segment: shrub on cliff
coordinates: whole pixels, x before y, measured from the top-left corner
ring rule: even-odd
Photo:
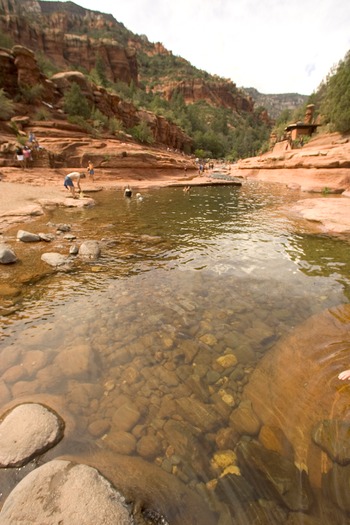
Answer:
[[[13,116],[14,112],[14,105],[12,101],[6,97],[3,87],[0,90],[0,120],[7,120]]]
[[[42,85],[40,84],[35,84],[37,85],[29,86],[21,86],[20,89],[20,97],[25,103],[29,104],[33,104],[41,99],[44,89]]]
[[[344,60],[339,63],[335,72],[328,77],[326,81],[326,85],[321,87],[324,91],[323,100],[321,106],[321,112],[324,117],[326,123],[328,123],[331,130],[345,133],[350,131],[350,50],[346,55]]]
[[[134,138],[142,143],[148,144],[152,144],[154,142],[154,138],[152,132],[145,121],[143,119],[139,124],[133,127],[130,131],[130,133],[133,137]]]
[[[83,94],[79,86],[76,82],[72,82],[70,89],[65,93],[64,98],[63,104],[64,110],[69,116],[79,116],[88,119],[91,114],[91,108],[87,99]]]
[[[113,117],[109,119],[108,126],[109,132],[113,134],[119,136],[117,135],[121,132],[124,132],[124,128],[123,124],[121,120],[114,117]]]

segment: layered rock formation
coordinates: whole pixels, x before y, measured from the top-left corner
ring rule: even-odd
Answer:
[[[186,104],[191,104],[201,100],[205,100],[208,104],[231,109],[237,112],[245,111],[251,113],[254,107],[254,102],[252,98],[245,95],[237,89],[234,83],[227,81],[208,82],[201,79],[190,79],[179,82],[172,82],[158,85],[152,90],[155,92],[160,92],[167,100],[171,100],[175,93],[181,94]]]
[[[268,182],[279,183],[297,191],[322,194],[322,198],[301,199],[290,210],[295,216],[305,218],[317,230],[338,233],[350,233],[350,136],[342,136],[337,133],[316,136],[307,144],[301,148],[291,149],[288,140],[276,143],[273,150],[261,156],[241,160],[231,168],[230,174],[236,176]],[[338,194],[330,198],[328,194]]]
[[[170,101],[174,93],[180,93],[188,105],[202,99],[211,105],[232,109],[235,112],[252,112],[254,107],[253,99],[237,88],[233,81],[214,78],[209,79],[195,78],[190,74],[187,79],[180,82],[174,81],[170,77],[146,79],[140,76],[137,59],[137,53],[143,53],[150,57],[158,55],[168,56],[173,54],[160,43],[151,44],[146,37],[134,35],[110,15],[88,10],[70,2],[61,2],[33,0],[0,0],[0,30],[16,43],[42,53],[48,59],[59,69],[65,70],[84,69],[89,72],[96,67],[98,60],[102,63],[106,78],[113,82],[121,81],[130,84],[138,85],[139,80],[158,84],[150,89]],[[178,59],[185,64],[188,70],[194,69],[185,59]]]
[[[132,104],[124,101],[117,95],[109,92],[102,87],[92,84],[80,71],[72,71],[60,73],[53,76],[51,80],[47,79],[40,70],[33,52],[22,46],[16,45],[10,50],[0,50],[0,69],[3,73],[0,77],[0,85],[10,97],[14,97],[24,90],[40,87],[40,99],[45,105],[45,109],[52,119],[62,120],[64,95],[74,82],[78,84],[83,94],[87,99],[92,107],[96,107],[105,115],[110,118],[114,117],[121,121],[125,129],[129,129],[137,125],[141,122],[146,122],[152,133],[155,142],[177,149],[190,151],[192,141],[180,128],[163,117],[144,110],[139,110]],[[24,109],[27,114],[35,111],[41,105],[38,99],[36,105],[32,104]]]
[[[350,186],[350,138],[335,133],[317,136],[304,146],[296,149],[291,149],[288,140],[276,143],[273,150],[261,156],[240,160],[233,168],[234,173],[255,179],[273,182],[281,182],[292,187],[311,192],[322,193],[344,193]]]
[[[87,32],[94,32],[102,35],[110,30],[111,26],[117,26],[118,22],[110,15],[105,15],[82,8],[72,3],[64,3],[64,10],[61,3],[55,2],[44,2],[32,0],[0,0],[0,9],[4,14],[0,14],[0,29],[2,33],[10,36],[16,43],[41,52],[58,67],[63,69],[72,68],[72,66],[84,68],[88,71],[94,68],[98,59],[103,61],[106,77],[113,82],[120,80],[127,83],[133,81],[136,85],[138,81],[138,71],[135,50],[126,46],[112,38],[93,38],[88,36]]]

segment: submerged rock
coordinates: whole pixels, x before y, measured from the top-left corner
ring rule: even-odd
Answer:
[[[298,470],[292,461],[285,458],[276,452],[267,450],[255,440],[249,441],[241,441],[236,448],[239,465],[245,477],[260,496],[279,500],[285,504],[287,508],[293,511],[306,511],[311,508],[312,499],[311,490],[306,473]]]
[[[39,233],[40,240],[47,242],[50,242],[54,240],[55,238],[56,237],[52,234],[48,233]]]
[[[350,431],[350,423],[346,421],[332,420],[323,420],[314,427],[312,431],[312,435],[313,441],[325,451],[332,460],[342,465],[346,465],[350,463],[350,443],[349,439]]]
[[[41,260],[45,262],[51,266],[56,267],[65,265],[69,262],[69,258],[66,256],[56,252],[53,252],[49,253],[45,253],[41,255]]]

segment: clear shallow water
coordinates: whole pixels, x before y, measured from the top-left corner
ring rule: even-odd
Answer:
[[[282,338],[311,316],[350,299],[350,264],[349,241],[311,233],[306,223],[289,217],[286,206],[301,196],[278,186],[246,183],[241,187],[216,187],[194,188],[189,196],[180,189],[162,189],[143,192],[143,201],[124,199],[120,193],[109,192],[93,195],[98,205],[88,210],[56,210],[50,218],[51,226],[39,221],[25,228],[31,231],[55,231],[55,223],[70,223],[79,243],[85,239],[99,239],[102,246],[102,258],[93,262],[76,261],[70,272],[52,272],[39,260],[42,251],[58,251],[50,245],[22,246],[21,265],[3,270],[13,287],[24,281],[20,295],[14,298],[1,320],[0,347],[3,365],[2,374],[8,399],[42,397],[73,424],[67,425],[66,437],[47,457],[69,452],[78,457],[80,449],[132,458],[138,457],[182,482],[216,512],[222,524],[227,513],[238,523],[250,523],[245,505],[234,518],[229,503],[230,495],[212,491],[210,484],[220,476],[212,461],[217,451],[234,449],[235,440],[223,436],[223,429],[230,431],[230,415],[239,405],[250,376],[265,354]],[[287,522],[288,511],[280,512],[274,501],[273,512],[258,512],[257,523]],[[71,243],[61,235],[53,244],[66,254]],[[237,361],[225,368],[217,360],[232,353]],[[170,505],[161,507],[161,513],[172,523]],[[36,269],[35,278],[25,269],[27,264]]]

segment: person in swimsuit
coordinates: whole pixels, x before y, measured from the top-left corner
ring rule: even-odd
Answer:
[[[131,198],[132,194],[132,190],[129,185],[127,185],[124,190],[124,196],[130,198]]]
[[[93,182],[94,180],[94,167],[93,163],[89,160],[88,162],[88,166],[87,169],[88,173],[90,176]]]

